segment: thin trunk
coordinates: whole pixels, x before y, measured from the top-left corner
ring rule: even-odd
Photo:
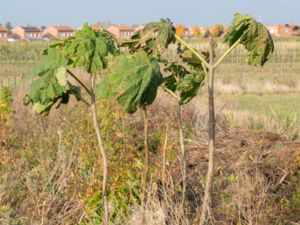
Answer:
[[[146,194],[148,181],[149,173],[150,161],[149,154],[148,135],[148,118],[146,106],[144,106],[143,109],[144,128],[144,143],[145,161],[144,170],[142,180],[142,189],[143,187],[142,194],[142,206],[143,214],[142,219],[144,225],[145,222],[145,212]]]
[[[182,114],[182,106],[178,101],[178,121],[179,131],[180,145],[181,155],[180,159],[182,174],[182,207],[184,206],[186,190],[186,168],[185,151],[184,140],[183,131]]]
[[[210,60],[209,62],[210,66],[208,67],[209,71],[208,76],[209,81],[208,84],[208,89],[209,111],[209,160],[208,167],[206,184],[205,188],[205,192],[203,200],[201,213],[199,225],[205,225],[207,221],[207,215],[210,210],[211,198],[211,193],[214,171],[214,163],[215,141],[215,126],[216,122],[215,118],[214,97],[214,67],[213,40],[214,39],[210,38],[209,51]]]
[[[94,128],[97,136],[98,143],[98,147],[100,151],[102,159],[103,174],[102,187],[102,193],[104,212],[103,225],[108,225],[109,217],[108,204],[107,197],[108,173],[108,161],[101,134],[100,129],[99,123],[97,117],[96,103],[96,99],[94,94],[95,82],[96,76],[92,74],[92,84],[91,105],[91,112],[92,110]]]
[[[166,130],[166,134],[163,148],[163,163],[162,161],[163,165],[162,177],[163,185],[167,184],[166,183],[166,161],[167,155],[166,151],[168,139],[168,134]]]

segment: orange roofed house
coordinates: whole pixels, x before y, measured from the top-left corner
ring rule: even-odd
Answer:
[[[280,25],[270,25],[266,26],[271,34],[274,36],[281,37],[290,36],[294,36],[299,35],[299,33],[300,27],[298,25],[294,24],[288,24],[282,25],[278,24]]]
[[[42,32],[40,28],[32,26],[16,26],[12,31],[12,33],[15,35],[17,35],[21,38],[19,39],[28,40],[40,40],[42,35]]]
[[[133,34],[134,34],[135,30],[133,27],[129,26],[109,26],[111,27],[107,28],[107,31],[114,35],[116,38],[125,39],[130,39]]]
[[[6,40],[8,36],[8,29],[7,31],[6,27],[2,26],[0,26],[0,42],[2,40]]]
[[[60,25],[61,26],[51,26],[46,28],[43,33],[43,37],[50,37],[60,39],[62,39],[70,37],[74,35],[74,29],[68,26],[64,26]]]

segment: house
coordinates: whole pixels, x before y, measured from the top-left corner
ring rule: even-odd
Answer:
[[[95,31],[99,31],[98,32],[102,30],[103,29],[101,25],[99,24],[94,24],[90,26],[92,27],[91,28]]]
[[[70,37],[74,35],[74,29],[68,26],[64,26],[60,25],[58,26],[51,26],[46,28],[43,33],[43,38],[50,38],[51,40],[51,37],[57,39],[62,39]]]
[[[294,36],[295,36],[299,35],[300,27],[298,25],[294,24],[283,24],[285,25],[280,24],[278,25],[270,25],[266,26],[269,31],[271,35],[279,37]]]
[[[269,31],[271,35],[275,36],[279,36],[279,26],[277,25],[267,25],[266,27]]]
[[[11,33],[9,33],[7,37],[7,41],[10,42],[17,42],[21,40],[21,37],[19,35]]]
[[[101,25],[98,23],[96,24],[91,25],[87,24],[95,31],[99,31],[98,32],[102,30],[103,29]],[[78,30],[82,30],[83,26],[83,25],[79,27]]]
[[[139,25],[139,26],[134,27],[134,31],[137,32],[144,29],[144,26],[143,25]]]
[[[42,34],[42,32],[40,28],[32,26],[17,26],[12,30],[12,34],[17,35],[21,38],[19,39],[32,41],[37,40],[41,40]]]
[[[3,26],[0,26],[0,41],[3,40],[7,40],[8,34],[9,34],[7,28]]]
[[[135,30],[134,28],[130,26],[126,26],[122,25],[123,26],[111,26],[107,28],[108,33],[109,32],[117,38],[124,39],[130,39],[133,34],[134,34]]]

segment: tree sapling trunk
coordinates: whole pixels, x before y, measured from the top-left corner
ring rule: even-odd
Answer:
[[[207,219],[207,215],[210,210],[211,196],[212,184],[213,180],[214,168],[214,164],[215,142],[215,131],[216,121],[215,117],[214,94],[214,70],[215,72],[214,63],[214,53],[213,40],[211,36],[209,44],[209,56],[208,79],[208,90],[209,112],[209,160],[207,176],[204,198],[203,197],[202,207],[199,225],[203,225],[206,224]]]
[[[109,217],[108,202],[107,198],[108,194],[107,192],[108,178],[108,161],[106,153],[101,134],[100,129],[99,123],[97,117],[96,102],[95,93],[94,95],[95,81],[96,77],[93,73],[92,78],[92,83],[91,104],[91,108],[93,119],[93,123],[96,134],[97,135],[98,145],[101,154],[102,160],[103,173],[102,188],[102,193],[104,212],[103,223],[104,225],[108,225]]]
[[[144,126],[144,148],[145,158],[145,162],[142,180],[142,197],[141,199],[142,203],[142,207],[143,213],[142,217],[143,225],[145,222],[145,212],[146,196],[148,180],[149,175],[150,163],[149,150],[148,131],[148,122],[149,124],[147,110],[146,106],[143,106],[142,108],[143,112]]]

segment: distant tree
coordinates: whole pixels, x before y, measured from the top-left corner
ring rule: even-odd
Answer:
[[[176,26],[176,33],[179,37],[183,38],[181,37],[184,37],[185,33],[185,29],[186,29],[184,25],[180,24]]]
[[[207,30],[203,33],[205,34],[202,36],[206,38],[210,36],[210,32],[211,31]]]
[[[194,26],[193,29],[193,33],[195,37],[200,37],[201,33],[199,27],[198,26]]]
[[[109,20],[106,21],[98,22],[95,24],[101,26],[99,27],[107,28],[113,25],[113,23]]]
[[[41,29],[43,32],[46,28],[46,26],[44,25],[43,26],[42,24]]]
[[[212,28],[211,33],[212,37],[220,37],[224,32],[224,26],[221,24],[217,24]]]
[[[9,31],[12,30],[13,27],[12,26],[10,22],[7,22],[6,21],[5,26]]]

